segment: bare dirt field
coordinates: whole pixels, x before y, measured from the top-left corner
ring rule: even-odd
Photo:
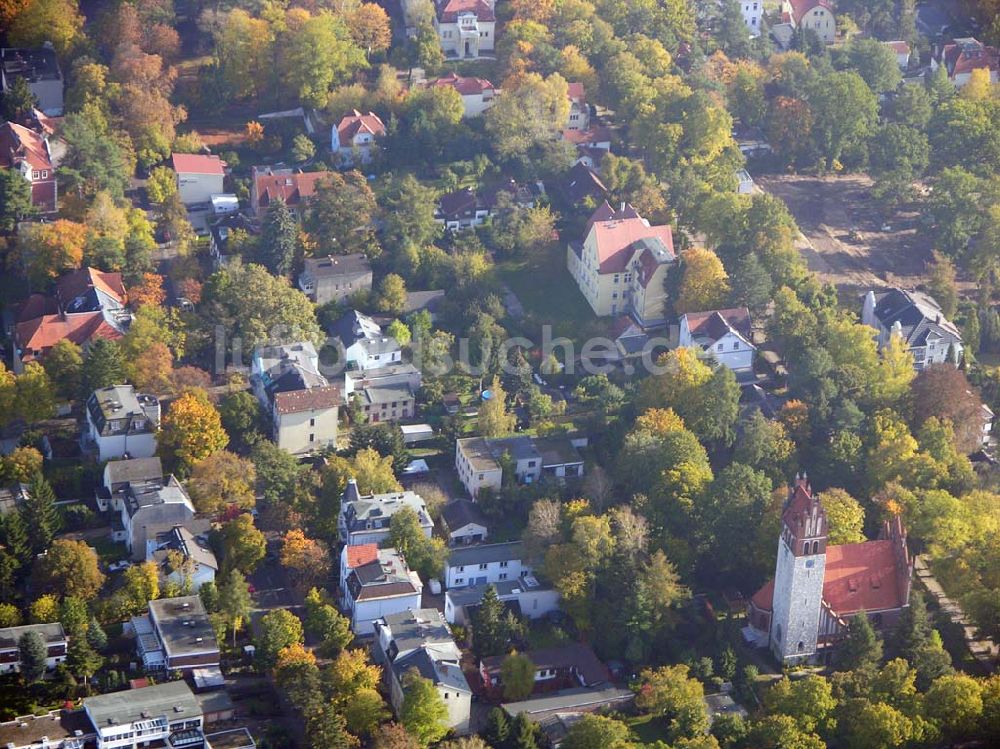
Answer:
[[[930,260],[932,247],[929,237],[918,226],[918,213],[913,210],[903,210],[886,222],[871,200],[869,193],[872,179],[859,175],[818,177],[794,175],[763,175],[754,179],[761,189],[783,199],[794,216],[803,234],[797,245],[813,271],[824,281],[835,284],[842,297],[868,288],[895,285],[913,287],[923,282],[926,263]]]

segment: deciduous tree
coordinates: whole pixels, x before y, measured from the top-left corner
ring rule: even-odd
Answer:
[[[400,714],[400,721],[421,746],[425,747],[438,741],[446,735],[449,729],[448,722],[448,709],[434,684],[429,680],[421,676],[416,669],[410,669],[403,677],[403,704]]]
[[[254,526],[253,516],[249,513],[242,513],[235,518],[223,524],[221,532],[224,566],[226,570],[238,570],[245,574],[251,574],[266,554],[266,541],[263,533]]]
[[[229,504],[245,510],[253,508],[255,501],[255,492],[256,470],[252,462],[226,450],[218,450],[205,457],[195,464],[188,482],[188,489],[199,513],[214,514],[221,513]]]
[[[82,541],[60,539],[53,542],[45,555],[36,560],[33,575],[33,579],[39,590],[53,592],[65,596],[73,596],[88,601],[95,597],[104,583],[104,576],[99,569],[97,555],[93,548]]]
[[[190,390],[175,400],[163,418],[159,444],[160,451],[176,464],[179,473],[189,473],[196,464],[225,447],[228,442],[228,436],[222,427],[219,413],[203,390]]]

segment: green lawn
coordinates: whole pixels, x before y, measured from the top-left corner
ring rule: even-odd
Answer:
[[[642,715],[628,718],[624,721],[629,726],[636,741],[644,745],[651,745],[658,741],[667,742],[672,738],[668,734],[666,722],[657,716],[649,715]]]
[[[101,561],[108,562],[118,561],[128,557],[128,551],[124,543],[114,542],[109,538],[102,538],[91,542]]]

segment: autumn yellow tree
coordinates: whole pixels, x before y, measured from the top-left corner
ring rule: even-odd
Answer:
[[[402,489],[394,474],[392,466],[393,459],[391,455],[382,456],[372,448],[364,448],[357,453],[351,462],[354,477],[357,481],[359,490],[362,494],[383,493],[397,491]]]
[[[281,649],[278,653],[275,668],[276,671],[280,671],[284,668],[302,665],[310,666],[316,664],[316,656],[310,651],[305,649],[303,644],[296,642]]]
[[[820,494],[820,501],[828,519],[828,539],[831,544],[842,544],[857,543],[865,540],[862,530],[864,524],[865,512],[860,503],[844,490],[839,488],[829,488]]]
[[[881,357],[878,368],[880,376],[875,384],[876,397],[885,405],[891,405],[897,402],[909,392],[910,386],[916,374],[914,367],[914,357],[907,344],[899,333],[893,333],[888,341],[881,351]]]
[[[389,47],[392,39],[391,26],[388,15],[383,8],[374,3],[362,3],[351,13],[348,25],[352,40],[369,56],[386,51]]]
[[[677,298],[674,304],[675,311],[679,314],[715,309],[723,306],[730,291],[728,276],[721,261],[715,253],[705,248],[695,247],[684,252],[681,257],[681,278]]]
[[[281,564],[291,570],[298,583],[310,588],[317,584],[321,584],[329,573],[330,567],[330,559],[329,550],[324,543],[307,537],[300,529],[292,529],[286,533],[283,539],[280,557]]]
[[[506,399],[506,393],[501,384],[499,378],[495,377],[489,387],[490,398],[482,401],[479,408],[478,423],[478,429],[481,436],[494,438],[506,436],[512,433],[516,424],[516,416],[507,410]]]
[[[221,424],[219,413],[204,390],[192,389],[177,398],[162,419],[162,429],[159,441],[160,453],[174,463],[178,473],[186,476],[196,464],[213,453],[226,447],[229,439]]]
[[[997,96],[998,89],[991,81],[991,73],[990,69],[986,67],[973,69],[966,84],[960,90],[960,94],[963,98],[975,101],[984,101]]]
[[[83,224],[63,219],[51,223],[31,224],[19,233],[18,246],[25,271],[31,281],[37,284],[43,284],[64,271],[79,268],[81,263],[88,236],[88,228]]]
[[[173,369],[173,357],[168,347],[160,342],[155,342],[128,364],[131,379],[134,385],[141,390],[150,393],[165,394],[170,392],[172,388],[171,376]]]
[[[145,273],[142,277],[142,282],[129,288],[129,300],[133,306],[140,307],[148,305],[161,306],[165,300],[166,294],[163,288],[163,277],[156,273]]]
[[[65,57],[79,41],[85,20],[79,11],[77,0],[31,0],[15,17],[7,32],[9,47],[37,47],[46,42],[52,43],[60,57]]]
[[[194,467],[188,483],[188,488],[197,511],[201,513],[214,514],[220,512],[231,504],[243,509],[251,509],[255,503],[255,491],[256,471],[253,463],[227,450],[218,450],[198,462]]]

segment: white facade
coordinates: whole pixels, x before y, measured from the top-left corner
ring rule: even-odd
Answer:
[[[373,634],[375,621],[389,615],[401,612],[408,609],[421,607],[422,589],[419,579],[415,579],[414,583],[418,586],[415,592],[401,595],[389,596],[366,600],[354,601],[348,593],[347,599],[349,604],[352,631],[359,636],[368,636]],[[412,577],[417,578],[416,572],[411,572]]]
[[[213,196],[224,193],[224,174],[206,174],[177,172],[177,183],[178,193],[185,206],[212,202]]]
[[[354,343],[346,349],[346,360],[348,364],[353,364],[358,369],[364,370],[379,368],[402,362],[402,349],[390,336],[383,336],[379,341],[375,342],[365,339]]]
[[[713,314],[715,325],[711,325],[712,319],[705,323],[705,312],[692,315],[682,315],[679,322],[678,348],[693,348],[710,356],[719,364],[737,372],[752,371],[756,348],[750,340],[738,330],[726,323],[724,315],[720,313]]]
[[[876,342],[880,350],[888,343],[893,335],[901,336],[914,358],[914,367],[919,371],[931,365],[946,363],[957,365],[961,361],[963,348],[959,330],[946,318],[934,299],[921,292],[894,289],[879,295],[870,290],[865,296],[862,311],[862,322],[877,331]],[[913,312],[907,316],[905,328],[902,323],[903,312],[912,308]]]
[[[478,586],[510,581],[515,581],[532,572],[532,567],[522,558],[521,542],[512,542],[465,547],[453,550],[445,564],[444,581],[446,588]]]
[[[754,38],[760,35],[760,25],[764,10],[762,0],[741,0],[740,6],[743,18],[750,36]]]
[[[523,615],[534,621],[560,609],[560,594],[554,587],[542,587],[536,583],[532,586],[533,577],[527,576],[509,584],[500,583],[495,585],[498,598],[501,602],[516,600]],[[482,588],[474,589],[453,588],[445,591],[444,616],[449,624],[466,625],[465,606],[478,604],[482,597]]]
[[[65,661],[68,645],[68,640],[61,623],[54,623],[25,625],[0,629],[0,674],[19,673],[21,665],[19,643],[21,636],[30,631],[37,632],[45,643],[47,648],[46,669],[52,670]]]
[[[488,530],[486,526],[470,522],[458,528],[448,530],[449,545],[466,545],[479,542],[485,540],[488,535]]]
[[[481,56],[493,57],[495,38],[495,23],[491,12],[488,20],[480,20],[475,12],[458,12],[454,20],[440,20],[436,17],[434,22],[439,38],[441,48],[447,59],[475,59]]]
[[[276,398],[272,416],[274,442],[281,448],[293,454],[311,453],[323,448],[336,445],[339,419],[339,405],[330,405],[287,413],[280,412],[280,398]]]
[[[836,35],[836,20],[831,6],[824,0],[783,0],[782,7],[782,15],[791,22],[795,28],[812,30],[823,43],[830,44],[834,42]]]

